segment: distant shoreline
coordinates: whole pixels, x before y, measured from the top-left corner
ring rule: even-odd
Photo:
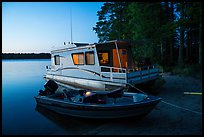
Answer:
[[[2,53],[2,59],[51,59],[51,54],[49,53]]]

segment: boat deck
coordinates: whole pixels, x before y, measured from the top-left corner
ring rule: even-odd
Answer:
[[[105,100],[105,102],[100,103],[96,103],[98,106],[98,104],[102,106],[111,105],[120,105],[137,103],[138,101],[138,103],[146,99],[147,97],[148,96],[143,94],[137,93],[124,92],[122,96],[121,97],[111,98],[113,97],[108,97],[107,94],[108,91],[91,91],[91,94],[97,94],[99,100]],[[86,96],[86,95],[81,96],[80,94],[79,96],[79,90],[77,90],[69,89],[63,86],[59,86],[59,87],[55,93],[56,94],[50,95],[49,94],[49,98],[61,101],[77,103],[90,104],[96,104],[94,103],[84,103],[84,101],[83,101]],[[88,91],[86,90],[86,92],[90,92]],[[78,100],[82,99],[81,100],[81,101]]]

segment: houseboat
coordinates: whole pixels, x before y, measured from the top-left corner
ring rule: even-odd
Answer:
[[[62,47],[57,47],[52,49],[51,54],[51,65],[46,66],[46,72],[44,76],[45,80],[53,80],[62,85],[68,86],[72,88],[84,89],[91,90],[103,90],[105,91],[115,89],[122,86],[124,87],[128,84],[133,85],[156,80],[159,76],[159,69],[152,65],[146,66],[142,68],[137,67],[133,59],[131,51],[131,46],[130,42],[123,40],[114,40],[101,43],[88,44],[82,43],[72,43],[66,44]]]

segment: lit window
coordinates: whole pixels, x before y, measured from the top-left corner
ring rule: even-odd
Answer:
[[[55,55],[54,57],[55,65],[60,65],[60,56],[59,55]]]
[[[73,53],[72,55],[73,61],[75,65],[84,65],[84,54],[82,53]]]
[[[99,52],[98,55],[100,65],[108,65],[109,63],[109,53],[107,52]]]
[[[86,54],[86,64],[89,65],[94,65],[94,52],[86,52],[85,56]]]

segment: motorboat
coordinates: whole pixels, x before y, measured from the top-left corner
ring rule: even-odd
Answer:
[[[57,84],[54,80],[49,80],[44,86],[44,90],[40,90],[38,95],[34,97],[38,106],[46,108],[60,114],[84,118],[96,118],[103,119],[116,118],[133,117],[137,117],[144,116],[151,112],[156,105],[161,101],[161,97],[152,96],[140,91],[135,88],[130,86],[122,87],[109,91],[96,91],[83,89],[71,89],[64,86]],[[130,90],[135,90],[134,92],[130,92]]]
[[[141,67],[134,61],[131,48],[132,48],[131,42],[123,40],[115,40],[111,41],[107,41],[102,43],[95,43],[91,44],[87,43],[64,43],[64,46],[60,47],[54,47],[51,51],[51,62],[49,66],[46,66],[46,72],[43,77],[47,80],[53,80],[60,84],[68,86],[71,88],[80,89],[84,89],[97,91],[109,91],[118,88],[122,86],[125,87],[128,83],[133,85],[147,82],[154,81],[160,77],[160,72],[158,67],[151,63],[146,61]]]

